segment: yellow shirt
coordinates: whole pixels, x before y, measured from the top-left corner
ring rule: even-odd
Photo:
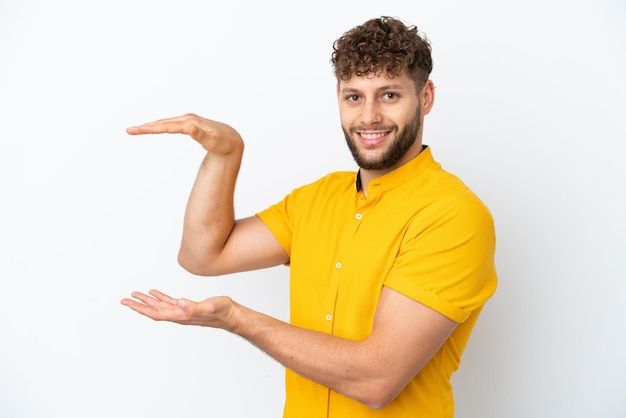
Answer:
[[[282,201],[258,214],[290,256],[290,296],[291,324],[357,341],[366,339],[372,330],[374,315],[382,287],[387,286],[432,308],[460,324],[442,347],[395,400],[381,410],[373,410],[364,405],[290,371],[286,370],[286,398],[284,418],[320,417],[341,418],[374,417],[407,417],[450,418],[455,414],[450,377],[459,366],[460,358],[482,306],[495,290],[497,281],[494,263],[495,235],[491,214],[481,201],[456,177],[441,169],[427,146],[417,157],[395,170],[370,182],[367,200],[358,189],[358,175],[353,172],[332,173],[311,184],[296,189]]]

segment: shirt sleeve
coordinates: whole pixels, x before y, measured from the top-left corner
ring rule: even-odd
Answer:
[[[476,198],[457,197],[439,200],[421,211],[409,225],[395,262],[383,284],[441,313],[458,323],[464,322],[474,310],[478,310],[495,291],[497,278],[494,264],[495,234],[492,216],[486,207]]]
[[[293,215],[291,210],[293,206],[293,198],[291,194],[285,197],[284,199],[277,203],[260,212],[256,213],[256,216],[262,220],[274,235],[282,247],[289,255],[291,258],[291,251],[293,234],[292,221]]]

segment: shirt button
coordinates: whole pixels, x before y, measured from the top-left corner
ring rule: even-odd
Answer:
[[[362,218],[362,214],[358,213],[355,215],[355,217],[357,220],[361,220]]]
[[[330,321],[332,318],[333,317],[329,314],[327,314],[325,318],[327,321]]]
[[[337,262],[335,266],[338,270],[339,269],[342,268],[342,264],[341,262]]]

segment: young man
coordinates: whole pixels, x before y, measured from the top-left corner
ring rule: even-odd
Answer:
[[[459,365],[460,358],[483,305],[495,291],[497,281],[494,263],[495,237],[492,218],[487,208],[459,179],[443,170],[422,142],[422,123],[434,104],[435,89],[429,78],[432,66],[430,45],[415,28],[384,16],[355,27],[335,42],[332,61],[337,79],[337,92],[342,126],[348,146],[360,168],[357,172],[335,172],[293,191],[279,203],[249,218],[234,220],[233,194],[244,145],[239,133],[227,125],[190,114],[127,129],[129,134],[181,133],[189,135],[207,151],[188,201],[178,262],[190,272],[200,275],[218,275],[288,264],[291,270],[291,316],[289,324],[249,309],[226,297],[213,297],[200,302],[174,298],[154,290],[148,295],[137,292],[121,303],[152,319],[224,329],[242,336],[287,367],[284,417],[453,417],[454,408],[450,378]]]

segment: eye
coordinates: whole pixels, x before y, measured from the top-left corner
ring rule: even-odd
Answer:
[[[387,92],[383,94],[383,99],[386,100],[390,101],[394,100],[398,98],[398,94],[394,92]]]
[[[345,97],[346,101],[352,102],[356,102],[361,98],[358,95],[354,94],[353,94]]]

